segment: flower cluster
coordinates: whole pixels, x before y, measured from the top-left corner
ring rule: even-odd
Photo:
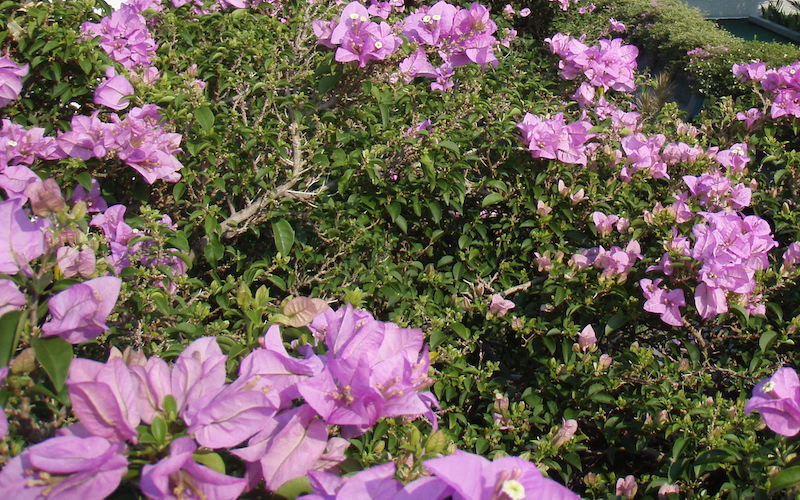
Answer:
[[[115,113],[111,113],[111,123],[103,122],[98,117],[99,111],[89,116],[81,115],[73,116],[71,122],[72,131],[60,133],[57,138],[58,146],[65,156],[86,160],[93,157],[103,158],[115,153],[124,163],[139,172],[147,183],[151,184],[160,179],[169,182],[177,182],[181,177],[179,171],[184,167],[175,155],[181,152],[180,143],[182,138],[180,134],[167,132],[161,119],[158,106],[150,104],[141,107],[134,107],[122,119]]]
[[[628,161],[626,165],[621,171],[620,177],[627,182],[630,182],[634,173],[640,170],[647,170],[653,178],[660,179],[669,179],[666,163],[660,158],[660,151],[666,140],[664,134],[658,134],[652,137],[648,137],[640,133],[622,138],[621,141],[622,148]]]
[[[768,223],[757,216],[746,216],[727,209],[719,212],[698,212],[703,221],[692,227],[693,243],[686,236],[680,236],[677,228],[672,229],[673,236],[658,265],[649,267],[648,271],[658,270],[671,278],[675,272],[675,260],[683,261],[683,270],[697,279],[698,283],[694,291],[695,306],[702,319],[709,319],[728,311],[729,301],[735,300],[752,314],[764,314],[765,308],[757,291],[756,272],[768,268],[768,251],[777,246]],[[682,290],[659,289],[660,279],[653,281],[647,279],[640,282],[647,303],[644,309],[661,315],[662,320],[671,325],[680,326],[682,322],[678,308],[685,305]],[[685,221],[693,217],[686,205]]]
[[[797,73],[800,69],[800,61],[775,69],[768,69],[765,62],[755,61],[747,64],[734,64],[732,68],[733,73],[741,81],[750,81],[758,84],[772,96],[771,112],[770,117],[775,119],[785,116],[800,118],[800,77]],[[755,112],[750,111],[753,120],[758,118]]]
[[[73,284],[52,296],[48,303],[50,318],[41,326],[42,336],[60,336],[68,342],[75,344],[94,339],[108,329],[105,322],[116,302],[120,290],[121,279],[109,276],[95,277],[101,272],[97,269],[95,250],[87,234],[82,231],[80,222],[86,209],[85,203],[78,202],[70,209],[64,199],[58,186],[53,179],[42,180],[25,167],[8,167],[4,173],[16,169],[26,169],[30,174],[20,184],[20,189],[14,190],[3,184],[10,199],[0,202],[0,233],[3,243],[0,247],[0,272],[13,276],[19,274],[21,280],[42,275],[54,268],[64,277],[83,277],[89,280]],[[3,289],[0,311],[5,312],[26,307],[26,301],[15,282],[2,279]],[[44,258],[47,263],[36,270],[30,264],[47,254],[56,256],[55,262]],[[25,208],[29,201],[31,209]]]
[[[631,92],[635,90],[634,75],[638,50],[634,45],[624,45],[621,38],[599,40],[598,45],[589,47],[583,43],[583,39],[578,39],[558,32],[552,37],[545,40],[549,45],[551,52],[560,58],[559,67],[561,71],[561,77],[568,80],[573,80],[582,74],[592,86],[606,90],[611,89],[624,92]]]
[[[586,165],[587,161],[587,141],[594,136],[588,132],[592,127],[591,122],[584,120],[580,120],[567,124],[563,113],[559,113],[548,119],[544,119],[526,112],[522,122],[516,124],[521,133],[523,142],[528,148],[534,158],[556,159],[564,163]]]
[[[489,9],[478,3],[474,3],[467,9],[451,5],[443,0],[430,7],[423,7],[412,13],[402,23],[402,33],[413,43],[417,44],[417,51],[402,62],[400,67],[402,75],[407,82],[418,76],[436,78],[437,81],[431,84],[431,89],[448,90],[453,84],[450,80],[454,68],[472,63],[478,64],[483,68],[497,65],[498,61],[494,53],[494,48],[499,42],[494,36],[498,26],[490,18]],[[442,63],[435,67],[428,61],[431,54],[437,54],[441,59]]]
[[[134,70],[151,66],[158,46],[149,33],[145,19],[133,5],[123,5],[109,16],[102,19],[100,23],[85,23],[80,27],[86,38],[100,37],[99,45],[113,60],[129,70]]]
[[[624,281],[635,263],[642,258],[640,244],[635,240],[631,240],[624,249],[617,246],[613,246],[607,250],[602,246],[597,247],[584,250],[572,256],[569,264],[578,269],[582,269],[586,267],[591,266],[602,270],[600,277],[602,279],[613,279],[616,277]]]
[[[369,498],[375,500],[397,500],[405,498],[423,498],[431,500],[442,500],[450,497],[456,500],[489,500],[498,498],[519,499],[536,497],[558,500],[571,500],[580,498],[560,484],[543,476],[535,464],[517,457],[505,457],[490,461],[477,455],[457,450],[453,454],[425,461],[424,466],[431,475],[413,481],[405,486],[394,478],[395,464],[389,463],[369,468],[345,479],[327,472],[311,472],[309,476],[313,494],[301,497],[305,500],[343,500],[351,498]]]
[[[369,20],[371,16],[367,8],[357,2],[351,2],[345,6],[338,22],[313,21],[312,26],[319,39],[319,43],[330,48],[336,48],[335,60],[339,62],[350,62],[357,61],[360,67],[364,67],[369,62],[375,60],[384,60],[393,54],[403,41],[392,33],[392,27],[385,22],[377,23]]]
[[[165,131],[158,106],[149,104],[142,107],[134,107],[123,118],[112,112],[109,123],[99,120],[99,110],[91,115],[76,115],[71,118],[71,130],[58,133],[55,138],[46,136],[44,128],[34,127],[29,130],[4,118],[0,132],[0,185],[9,193],[19,193],[37,177],[28,167],[36,160],[54,160],[68,158],[77,158],[85,161],[93,157],[102,159],[114,154],[127,165],[139,172],[148,184],[160,179],[170,182],[178,182],[183,165],[175,156],[182,151],[180,147],[182,135]],[[95,91],[95,103],[120,111],[129,105],[123,98],[133,93],[133,88],[128,80],[109,67],[106,78]]]
[[[390,2],[374,2],[369,9],[358,2],[352,2],[346,5],[338,21],[313,21],[312,25],[319,44],[336,49],[335,60],[341,62],[358,62],[360,67],[366,66],[370,61],[388,59],[404,42],[392,32],[400,31],[416,48],[399,65],[400,75],[408,83],[418,76],[436,79],[431,84],[432,90],[447,90],[453,86],[452,78],[456,67],[474,63],[482,67],[498,65],[498,61],[494,53],[494,47],[502,43],[507,45],[513,36],[501,42],[494,37],[497,27],[489,15],[489,9],[478,3],[474,3],[467,9],[455,6],[443,0],[430,7],[422,7],[409,15],[393,27],[382,21],[378,23],[370,20],[371,16],[386,19],[393,8],[400,13],[403,9]],[[442,62],[435,66],[429,58],[435,55]]]
[[[319,348],[324,346],[324,354],[316,354],[312,345],[299,346],[302,358],[291,357],[284,346],[278,325],[269,328],[259,347],[242,359],[236,379],[226,383],[226,357],[212,336],[193,341],[171,366],[159,357],[146,358],[141,352],[113,350],[106,363],[80,359],[73,360],[67,381],[72,408],[80,423],[62,431],[62,435],[30,448],[15,458],[0,474],[0,484],[25,496],[48,488],[75,495],[91,484],[100,492],[90,496],[99,499],[113,492],[127,468],[125,454],[153,441],[169,446],[169,453],[158,462],[143,466],[140,483],[142,492],[150,498],[168,498],[176,489],[190,491],[197,497],[232,499],[263,481],[269,490],[278,490],[284,483],[313,471],[331,471],[343,459],[347,441],[329,435],[329,426],[339,426],[342,436],[360,436],[381,418],[425,416],[435,423],[432,407],[438,404],[430,392],[419,392],[432,383],[427,374],[430,362],[422,332],[376,321],[369,313],[347,306],[334,311],[327,307],[308,325]],[[201,447],[210,450],[227,450],[246,463],[245,478],[227,476],[198,463],[192,455]],[[98,300],[113,294],[103,288],[109,283],[81,283]],[[78,316],[83,306],[68,311],[67,316]],[[96,477],[86,476],[103,461]],[[74,464],[60,468],[54,464],[59,460]]]

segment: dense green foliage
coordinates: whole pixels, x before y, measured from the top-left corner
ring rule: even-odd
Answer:
[[[155,63],[163,76],[153,85],[135,83],[134,104],[158,103],[164,117],[183,137],[181,182],[148,185],[111,160],[67,160],[41,164],[42,177],[55,175],[63,186],[74,186],[89,173],[100,180],[106,200],[127,204],[140,228],[151,227],[152,238],[179,249],[191,266],[173,296],[152,283],[165,276],[157,269],[130,269],[107,336],[77,348],[80,355],[104,359],[110,346],[133,346],[170,358],[193,338],[215,334],[232,360],[251,350],[289,296],[311,296],[365,307],[381,319],[424,330],[430,343],[440,423],[449,443],[486,456],[522,454],[585,497],[613,498],[616,479],[634,474],[645,497],[654,497],[660,485],[673,482],[691,497],[766,498],[772,475],[796,461],[797,445],[766,430],[758,416],[741,411],[754,383],[797,359],[793,336],[800,324],[796,275],[780,275],[780,252],[800,237],[797,122],[767,123],[762,130],[747,130],[733,116],[759,102],[747,85],[736,83],[729,67],[758,57],[773,67],[800,59],[798,48],[738,41],[675,0],[600,0],[595,14],[581,16],[548,3],[536,4],[542,15],[496,22],[518,30],[519,38],[500,52],[498,68],[460,67],[451,92],[430,91],[427,81],[391,83],[400,55],[361,69],[334,62],[333,52],[316,44],[309,20],[337,17],[340,7],[299,0],[285,4],[287,23],[253,9],[197,16],[183,8],[153,15],[151,32],[160,45]],[[526,112],[542,115],[564,111],[575,120],[581,112],[568,98],[577,84],[559,79],[557,62],[542,39],[557,32],[588,33],[587,44],[607,34],[609,16],[632,27],[625,39],[653,57],[655,66],[689,70],[699,90],[711,98],[695,123],[703,147],[749,143],[751,153],[750,176],[759,184],[750,212],[768,220],[780,245],[760,281],[769,305],[767,316],[748,316],[742,308],[708,321],[689,315],[689,328],[672,328],[641,308],[644,300],[637,282],[661,256],[671,221],[644,222],[643,213],[683,189],[681,176],[702,174],[710,162],[676,166],[670,180],[621,182],[610,151],[587,167],[531,158],[514,128]],[[81,22],[99,19],[92,0],[0,4],[5,23],[0,41],[15,60],[31,62],[21,99],[3,109],[4,116],[20,124],[65,130],[75,107],[92,110],[92,91],[110,60],[79,32]],[[0,455],[45,438],[71,418],[46,372],[20,361],[4,393],[12,424],[11,438],[0,446]],[[425,422],[388,421],[356,440],[348,466],[353,470],[420,452],[431,429]],[[636,102],[648,134],[664,133],[671,142],[684,139],[675,128],[683,116],[659,81],[644,73],[637,94],[608,93],[611,100]],[[583,247],[621,245],[635,237],[645,256],[626,279],[600,280],[596,270],[573,271],[566,261]],[[592,211],[628,216],[632,223],[629,235],[600,236],[590,222]],[[552,441],[564,418],[578,420],[579,434],[561,447]],[[492,293],[504,293],[517,307],[501,318],[487,310]],[[589,323],[598,333],[597,349],[572,349],[578,332]],[[559,179],[589,198],[577,205],[558,192]],[[534,253],[551,255],[554,266],[548,273],[537,270]],[[164,212],[179,224],[174,232],[154,223]],[[714,57],[689,59],[686,51],[705,47]],[[405,133],[426,119],[432,121],[429,131]],[[554,210],[537,216],[538,200]],[[611,365],[600,364],[600,354],[610,355]],[[503,395],[510,401],[506,410],[497,403]]]

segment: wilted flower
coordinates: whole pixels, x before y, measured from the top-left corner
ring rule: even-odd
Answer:
[[[53,213],[58,213],[66,208],[66,204],[60,189],[56,181],[52,178],[49,178],[44,181],[40,181],[36,180],[27,187],[26,191],[34,214],[45,218]]]
[[[667,499],[670,494],[680,494],[680,487],[675,484],[665,483],[659,488],[658,492],[658,496],[659,500],[663,500]]]

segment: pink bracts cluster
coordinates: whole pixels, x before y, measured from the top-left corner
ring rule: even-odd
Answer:
[[[522,122],[516,124],[521,133],[522,141],[528,148],[534,158],[554,159],[565,163],[587,165],[587,143],[594,135],[588,132],[593,127],[589,121],[580,120],[567,124],[563,113],[557,113],[547,120],[526,112]]]
[[[491,461],[477,455],[458,450],[453,454],[425,461],[424,466],[430,474],[405,485],[395,479],[395,465],[390,463],[372,467],[347,478],[342,478],[334,474],[314,471],[309,474],[311,486],[314,493],[300,498],[304,500],[346,500],[350,499],[395,500],[410,499],[443,500],[449,498],[461,500],[477,500],[543,498],[555,500],[576,500],[580,497],[558,483],[544,477],[535,464],[517,457],[504,457]]]
[[[126,468],[125,447],[138,445],[140,425],[168,425],[185,429],[170,443],[169,454],[157,463],[143,467],[139,486],[148,498],[165,499],[180,485],[207,498],[232,499],[263,481],[272,492],[290,480],[315,470],[329,471],[343,460],[347,441],[338,437],[329,437],[328,425],[339,425],[344,435],[358,436],[384,417],[414,417],[425,415],[435,423],[432,407],[438,403],[430,392],[420,392],[432,382],[427,375],[430,362],[421,332],[374,320],[370,314],[347,306],[335,311],[328,308],[315,318],[309,328],[326,354],[316,354],[310,344],[300,348],[303,358],[290,356],[283,344],[278,326],[271,327],[258,348],[242,359],[236,379],[226,383],[226,358],[212,336],[198,339],[185,349],[172,367],[159,357],[146,358],[142,353],[113,351],[106,363],[77,358],[71,365],[67,384],[73,409],[80,422],[56,437],[15,457],[0,475],[0,484],[23,495],[35,493],[40,486],[60,485],[65,494],[81,492],[81,482],[95,483],[100,493],[91,497],[100,499],[114,490]],[[214,472],[191,458],[199,447],[214,450],[229,450],[247,464],[245,478],[237,478]],[[44,450],[52,451],[52,460],[70,458],[70,449],[83,449],[85,457],[100,457],[110,462],[95,479],[82,475],[99,462],[86,462],[86,466],[59,469],[44,461],[27,460]]]
[[[321,45],[336,49],[335,60],[342,62],[358,62],[361,68],[371,61],[388,59],[399,47],[403,40],[392,33],[400,31],[417,48],[399,64],[400,75],[407,83],[418,77],[435,78],[431,85],[432,90],[447,90],[453,86],[452,78],[456,67],[474,63],[482,67],[498,65],[493,48],[499,44],[507,44],[514,36],[500,42],[494,37],[497,27],[490,17],[488,9],[479,3],[474,3],[468,9],[457,7],[443,0],[430,7],[422,7],[409,15],[393,27],[385,22],[376,23],[370,20],[372,15],[386,19],[393,5],[374,4],[368,9],[357,1],[346,5],[338,21],[313,21],[312,25]],[[434,66],[430,58],[435,56],[442,62]]]
[[[375,60],[383,60],[392,55],[402,42],[399,37],[392,33],[392,27],[385,22],[376,23],[370,20],[371,16],[367,8],[358,2],[351,2],[345,6],[338,22],[334,21],[313,21],[312,25],[315,33],[319,39],[319,43],[330,48],[336,48],[335,60],[339,62],[358,62],[360,67],[364,67],[369,62]]]
[[[100,23],[85,23],[81,26],[81,30],[87,38],[100,37],[99,45],[111,58],[127,69],[133,70],[150,66],[155,56],[155,52],[158,46],[149,33],[145,19],[134,6],[123,5],[109,16],[102,19]]]
[[[549,44],[551,52],[560,58],[559,67],[561,71],[561,77],[568,80],[573,80],[582,74],[591,85],[606,90],[611,89],[624,92],[631,92],[635,90],[634,73],[637,66],[636,61],[638,50],[634,45],[625,45],[620,38],[599,40],[598,45],[589,47],[583,43],[583,39],[578,39],[557,32],[553,37],[544,40]]]

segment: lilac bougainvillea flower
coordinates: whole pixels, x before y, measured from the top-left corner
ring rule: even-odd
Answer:
[[[71,131],[59,133],[56,140],[59,148],[66,156],[83,160],[87,160],[93,157],[98,158],[103,158],[116,148],[113,135],[118,132],[113,124],[103,122],[98,118],[99,110],[89,116],[77,115],[71,118]]]
[[[177,498],[196,499],[232,500],[238,498],[246,486],[246,480],[225,475],[208,468],[195,462],[192,456],[198,447],[189,437],[183,437],[175,440],[171,443],[169,456],[163,459],[154,465],[145,465],[142,470],[140,485],[141,491],[149,498],[157,500],[164,500]]]
[[[0,186],[5,192],[8,199],[19,199],[23,204],[28,198],[27,191],[37,181],[41,182],[39,176],[26,166],[22,165],[8,166],[0,172]]]
[[[490,312],[494,313],[499,317],[503,316],[509,311],[515,308],[515,304],[511,301],[503,298],[501,294],[492,294],[491,301],[489,307]]]
[[[0,57],[0,108],[5,106],[10,102],[18,98],[22,88],[22,78],[28,74],[29,69],[29,65],[25,64],[21,66],[17,64],[7,56]]]
[[[100,105],[119,111],[129,106],[129,96],[134,95],[134,88],[125,76],[117,75],[113,67],[106,69],[106,77],[95,90],[94,99],[94,103]]]
[[[747,129],[751,129],[755,124],[757,122],[763,117],[763,113],[759,109],[755,108],[751,108],[744,112],[736,112],[736,120],[744,122]]]
[[[28,448],[8,462],[0,474],[0,488],[5,498],[22,499],[104,499],[116,490],[127,470],[127,459],[123,456],[124,446],[118,443],[113,443],[101,437],[93,436],[83,438],[74,436],[61,436],[52,438]]]
[[[179,414],[186,411],[190,402],[194,400],[203,398],[217,393],[225,384],[226,372],[225,365],[228,358],[222,352],[214,337],[204,337],[191,343],[179,356],[172,370],[171,377],[172,394],[175,398],[178,405]]]
[[[11,280],[5,279],[0,279],[0,316],[12,311],[21,310],[26,304],[26,298],[20,291],[16,283]]]
[[[627,500],[632,500],[635,496],[638,490],[638,487],[636,481],[635,476],[630,475],[618,479],[616,484],[615,493],[618,496],[623,498]]]
[[[316,412],[306,404],[295,408],[281,412],[274,418],[262,421],[262,430],[250,439],[247,447],[235,450],[231,453],[248,463],[248,474],[251,478],[251,482],[265,481],[267,489],[274,491],[292,479],[303,476],[317,464],[325,452],[328,442],[328,433],[326,424],[316,416]]]
[[[71,343],[76,344],[93,339],[109,329],[105,322],[116,303],[121,285],[121,279],[114,277],[106,276],[73,285],[52,297],[48,304],[49,309],[52,319],[42,326],[43,336],[60,336]]]
[[[600,236],[606,236],[610,235],[613,229],[613,225],[619,220],[619,217],[615,215],[607,215],[598,211],[596,211],[591,214],[592,220]]]
[[[74,189],[69,202],[74,203],[82,202],[86,203],[88,213],[96,213],[105,211],[108,207],[101,194],[99,182],[95,178],[91,178],[90,190],[88,193],[79,183]]]
[[[403,486],[399,481],[394,478],[395,470],[395,463],[387,463],[363,470],[349,477],[341,477],[336,474],[318,471],[310,471],[309,476],[310,484],[314,494],[303,496],[301,500],[334,500],[357,499],[395,499]],[[425,496],[429,500],[436,500],[432,497]]]
[[[681,316],[679,307],[684,307],[686,304],[684,293],[682,289],[670,290],[658,287],[663,280],[659,279],[653,281],[649,279],[641,279],[639,283],[646,301],[643,307],[645,311],[660,315],[661,320],[672,326],[683,326],[684,322]],[[668,268],[668,264],[664,263],[661,267],[664,269]],[[668,258],[668,253],[664,255]]]
[[[483,457],[461,451],[457,451],[451,455],[426,461],[424,465],[428,470],[452,489],[454,500],[489,500],[503,496],[514,500],[527,499],[562,499],[577,500],[579,497],[560,484],[543,476],[535,464],[516,457],[504,457],[491,462]]]
[[[0,273],[12,275],[22,270],[27,270],[30,262],[43,254],[45,250],[45,236],[43,231],[50,223],[45,219],[39,219],[32,223],[22,205],[23,201],[16,199],[0,202]]]
[[[754,411],[758,411],[766,424],[773,431],[787,437],[796,436],[800,431],[800,380],[795,370],[789,367],[783,367],[778,370],[769,378],[761,381],[754,387],[751,398],[745,406],[745,414]]]
[[[324,369],[319,373],[299,383],[298,390],[309,405],[329,424],[342,425],[343,437],[361,435],[380,418],[423,415],[436,425],[436,420],[432,407],[439,405],[431,392],[420,392],[432,383],[428,375],[430,360],[421,330],[401,328],[394,324],[377,321],[366,311],[356,310],[349,304],[335,311],[329,308],[313,320],[309,328],[323,339],[328,348]]]
[[[113,358],[103,363],[80,358],[73,360],[70,366],[67,385],[74,412],[85,429],[93,435],[120,442],[127,441],[136,442],[137,433],[136,427],[141,421],[138,408],[136,381],[121,358]]]

